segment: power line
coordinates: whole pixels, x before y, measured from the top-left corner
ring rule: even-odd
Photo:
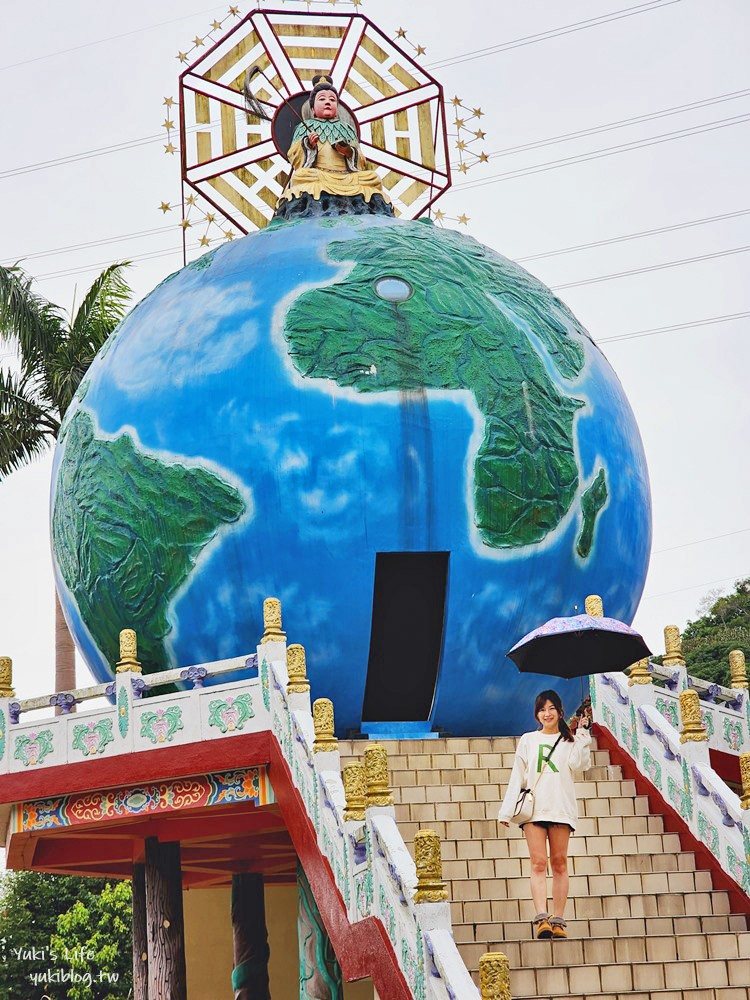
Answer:
[[[574,287],[579,287],[630,276],[637,275],[684,265],[733,255],[750,250],[750,245],[734,248],[722,251],[685,258],[644,267],[626,270],[561,284],[549,286],[553,291],[557,291]]]
[[[652,555],[665,553],[702,543],[730,537],[750,531],[750,528],[745,528],[722,534],[708,537],[654,551]]]
[[[597,338],[597,344],[635,339],[683,329],[695,328],[710,325],[719,324],[744,318],[750,317],[750,311],[707,318],[700,320],[655,328],[602,338]]]
[[[212,13],[224,7],[224,5],[220,5],[198,11],[188,15],[134,29],[130,31],[110,36],[49,53],[13,63],[0,66],[0,72],[41,61],[86,48],[127,37],[204,14]]]
[[[679,2],[681,0],[656,0],[656,2],[644,3],[585,20],[562,26],[558,28],[526,36],[483,49],[476,50],[457,56],[427,64],[427,69],[442,68],[481,58],[500,52],[525,46],[625,18],[647,12]]]
[[[750,115],[742,115],[716,121],[704,125],[662,134],[651,138],[637,140],[611,147],[550,161],[534,166],[511,171],[480,180],[462,182],[452,186],[457,189],[467,190],[535,174],[562,167],[586,162],[608,156],[703,133],[744,123],[750,120]]]
[[[170,225],[122,235],[117,237],[105,238],[34,253],[22,255],[17,258],[8,258],[2,263],[6,265],[24,262],[29,260],[43,258],[76,251],[93,247],[114,244],[140,238],[144,238],[169,232],[174,233],[176,226]]]
[[[620,236],[567,247],[520,257],[513,258],[517,263],[521,263],[563,255],[570,253],[586,250],[652,236],[743,216],[750,214],[750,209],[745,209],[723,214],[665,226]]]
[[[691,591],[707,586],[724,583],[731,580],[734,581],[742,578],[742,573],[736,574],[717,580],[707,581],[691,586],[657,594],[648,595],[642,598],[643,601],[650,600],[679,593]]]
[[[645,122],[679,114],[750,96],[750,89],[745,89],[681,105],[675,106],[658,111],[619,120],[601,125],[515,146],[507,147],[486,154],[491,157],[497,157],[504,156],[557,144]]]

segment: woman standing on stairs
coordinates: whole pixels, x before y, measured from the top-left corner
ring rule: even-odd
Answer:
[[[537,914],[533,921],[536,938],[566,938],[567,934],[564,912],[567,900],[569,884],[567,856],[570,833],[575,830],[578,814],[573,771],[585,770],[591,766],[590,746],[591,736],[588,730],[588,719],[582,719],[574,735],[565,720],[560,696],[555,690],[544,690],[536,697],[534,714],[540,728],[521,737],[517,747],[509,783],[498,816],[501,825],[508,827],[523,787],[533,789],[534,809],[531,819],[522,825],[531,860],[531,894]],[[547,873],[548,855],[552,870],[552,915],[547,910]]]

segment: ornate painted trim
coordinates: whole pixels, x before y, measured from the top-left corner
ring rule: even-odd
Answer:
[[[254,716],[254,711],[252,707],[252,697],[250,693],[244,693],[234,697],[229,696],[224,699],[212,700],[209,704],[209,710],[208,723],[210,727],[217,727],[224,733],[242,730],[246,721]]]
[[[130,815],[161,814],[187,809],[203,808],[231,803],[252,802],[259,807],[276,801],[265,766],[258,766],[134,786],[127,786],[100,791],[73,794],[50,799],[25,802],[18,805],[19,832],[24,832],[67,827],[117,820]]]
[[[114,742],[112,719],[103,718],[95,722],[74,725],[71,749],[80,751],[84,757],[103,753],[107,745]]]
[[[127,735],[129,728],[129,700],[127,691],[124,685],[121,685],[117,697],[117,709],[118,727],[121,737],[124,739]]]
[[[141,716],[141,724],[140,737],[149,739],[152,744],[171,742],[176,731],[184,729],[182,719],[182,710],[176,705],[172,705],[166,708],[143,712]]]
[[[22,761],[25,767],[41,764],[46,756],[52,752],[54,748],[53,734],[51,730],[46,729],[29,735],[20,735],[16,737],[15,742],[14,759]]]

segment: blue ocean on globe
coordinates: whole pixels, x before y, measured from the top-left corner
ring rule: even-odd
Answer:
[[[582,612],[586,594],[601,594],[607,615],[631,622],[647,572],[651,532],[649,483],[640,436],[622,387],[603,354],[563,304],[523,269],[464,235],[423,223],[372,216],[282,222],[216,249],[168,278],[133,309],[94,361],[66,417],[55,458],[51,512],[56,575],[66,618],[85,661],[100,682],[112,678],[120,628],[136,628],[145,672],[214,661],[252,652],[263,633],[262,602],[269,595],[281,599],[288,641],[304,643],[313,696],[333,699],[338,732],[360,729],[368,682],[393,709],[378,718],[403,721],[398,673],[370,674],[376,564],[384,553],[444,553],[447,566],[434,686],[421,722],[457,735],[517,734],[533,727],[532,704],[537,691],[554,685],[571,711],[580,701],[582,683],[521,674],[505,653],[521,636],[551,617]],[[398,668],[408,676],[409,657]]]

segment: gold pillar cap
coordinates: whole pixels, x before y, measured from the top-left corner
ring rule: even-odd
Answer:
[[[116,673],[131,672],[142,673],[141,664],[137,658],[137,633],[132,629],[126,628],[121,630],[119,636],[119,642],[120,658],[116,665]]]
[[[708,738],[701,714],[700,700],[697,692],[691,688],[680,693],[679,697],[682,726],[680,733],[680,742],[706,742]]]
[[[653,679],[649,670],[649,658],[646,657],[633,664],[630,668],[628,684],[631,686],[637,684],[642,685],[651,684]]]
[[[481,1000],[511,1000],[509,963],[507,957],[502,952],[488,952],[481,957],[479,963],[479,971]]]
[[[361,821],[365,820],[366,791],[367,787],[364,764],[357,762],[353,762],[344,766],[342,773],[346,802],[344,813],[344,820]]]
[[[264,600],[263,605],[263,611],[264,633],[260,643],[265,643],[273,641],[286,641],[286,634],[282,630],[282,612],[280,599],[269,597]]]
[[[744,651],[736,649],[729,652],[729,662],[731,679],[730,683],[732,688],[747,690],[750,686],[746,669],[746,661]]]
[[[304,647],[300,644],[292,644],[287,647],[287,669],[288,675],[287,694],[299,694],[309,692],[310,688],[306,673],[306,657]]]
[[[601,597],[598,595],[588,595],[585,600],[585,614],[595,617],[603,617],[604,615],[603,603]]]
[[[332,752],[338,750],[338,743],[335,737],[334,710],[333,703],[328,699],[323,698],[315,701],[312,707],[315,736],[313,747],[313,752]]]
[[[415,903],[436,902],[442,902],[448,899],[448,894],[443,880],[440,838],[435,831],[427,829],[417,831],[414,840],[414,850],[418,881],[414,899]]]
[[[5,656],[0,656],[0,697],[15,697],[15,692],[12,685],[12,658]]]
[[[382,744],[372,743],[367,746],[364,752],[364,762],[367,788],[366,795],[366,806],[393,806],[393,798],[389,784],[387,753],[386,749]]]
[[[681,637],[679,629],[676,625],[669,625],[664,628],[665,654],[663,660],[664,666],[686,666],[682,651],[682,646]]]

